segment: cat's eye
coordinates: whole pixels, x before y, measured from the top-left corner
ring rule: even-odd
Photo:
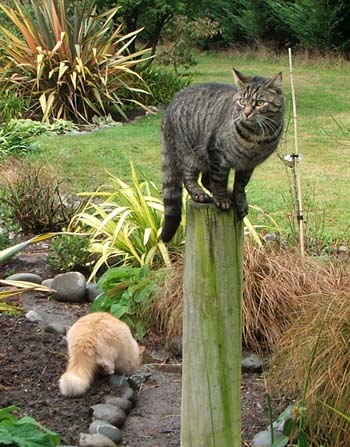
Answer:
[[[243,107],[247,105],[247,100],[243,98],[242,98],[238,101],[240,105],[241,106]]]
[[[259,107],[263,107],[261,106],[265,105],[266,102],[263,100],[259,100],[257,101],[256,102],[256,106]]]

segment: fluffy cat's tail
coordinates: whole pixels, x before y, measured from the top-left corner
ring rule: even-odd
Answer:
[[[59,384],[60,391],[62,395],[68,397],[81,396],[87,391],[91,384],[95,373],[96,367],[96,363],[93,357],[86,355],[80,355],[78,360],[77,358],[70,359],[67,368],[64,374],[60,377]]]
[[[162,163],[163,185],[163,194],[164,212],[165,218],[164,223],[160,237],[163,242],[169,242],[174,235],[181,221],[182,201],[182,193],[183,189],[182,182],[182,174],[179,169],[177,159],[176,161],[175,146],[170,127],[165,116],[162,132]]]

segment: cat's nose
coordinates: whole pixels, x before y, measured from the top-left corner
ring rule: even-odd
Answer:
[[[244,108],[243,112],[246,118],[247,116],[247,118],[252,114],[253,110],[252,106],[248,105]]]

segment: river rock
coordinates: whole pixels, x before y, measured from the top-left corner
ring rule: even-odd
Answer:
[[[64,335],[66,334],[66,330],[65,326],[59,323],[51,322],[47,324],[46,324],[44,328],[45,332]]]
[[[7,280],[16,281],[21,281],[30,282],[38,284],[40,284],[42,283],[42,279],[39,275],[32,273],[27,273],[23,272],[25,273],[19,273],[13,274],[6,278]]]
[[[258,432],[254,437],[252,443],[252,447],[272,447],[271,433],[268,429],[264,431]],[[274,442],[277,442],[276,441],[284,436],[283,433],[282,433],[278,431],[274,431]]]
[[[43,322],[43,317],[37,312],[33,310],[31,310],[27,312],[25,316],[27,319],[33,322]]]
[[[45,286],[49,288],[53,288],[51,287],[52,285],[53,278],[48,278],[50,279],[47,279],[41,282],[41,285]]]
[[[130,387],[128,386],[123,386],[121,389],[121,397],[130,401],[133,407],[136,405],[137,399],[137,395],[135,391]]]
[[[90,407],[93,412],[92,416],[94,420],[103,420],[119,428],[121,428],[124,424],[126,419],[126,415],[124,411],[117,407],[112,405],[104,404],[97,404]]]
[[[169,344],[169,350],[174,356],[178,357],[182,357],[182,337],[178,336],[174,336],[176,337],[173,337]]]
[[[110,439],[106,436],[103,435],[99,433],[89,434],[85,433],[81,433],[80,436],[79,443],[79,447],[116,447],[116,444]]]
[[[79,272],[69,272],[67,273],[59,274],[55,276],[51,284],[52,289],[55,289],[56,291],[53,295],[56,299],[60,301],[71,302],[80,302],[84,301],[86,290],[86,280],[84,276]]]
[[[109,395],[104,397],[104,403],[110,405],[115,406],[121,409],[126,413],[128,413],[132,408],[132,403],[127,399],[121,397],[117,397]]]
[[[114,375],[110,375],[108,381],[109,381],[109,385],[114,391],[114,389],[118,389],[121,387],[127,387],[128,385],[128,381],[127,377],[118,375],[116,374],[112,374]]]
[[[90,282],[86,284],[86,300],[90,302],[92,302],[103,292],[101,288],[95,284]]]
[[[241,363],[242,369],[245,372],[252,372],[261,373],[263,368],[263,363],[261,359],[257,354],[253,353],[251,353],[243,358]]]
[[[120,430],[116,427],[102,420],[95,420],[90,424],[89,429],[89,433],[91,434],[98,433],[103,435],[107,437],[115,443],[119,443],[122,439],[122,434]]]

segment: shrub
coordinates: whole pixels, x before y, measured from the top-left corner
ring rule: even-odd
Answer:
[[[147,95],[140,93],[139,94],[133,93],[137,99],[147,105],[161,105],[168,104],[172,99],[176,92],[191,84],[192,80],[191,76],[185,75],[178,75],[171,70],[160,66],[153,62],[151,65],[141,72],[142,78],[147,85],[152,95]],[[142,87],[142,83],[140,81],[140,88]]]
[[[141,77],[132,69],[144,59],[148,49],[129,54],[128,48],[140,30],[124,36],[121,32],[121,26],[114,28],[113,19],[119,8],[115,8],[98,15],[95,8],[84,1],[83,6],[76,2],[71,10],[66,7],[64,0],[60,1],[57,8],[55,0],[41,0],[32,4],[31,13],[25,6],[15,1],[15,9],[0,3],[0,8],[19,30],[21,35],[21,40],[7,28],[0,26],[0,44],[4,49],[4,57],[7,62],[2,77],[2,83],[20,97],[31,98],[30,111],[32,115],[40,115],[44,121],[56,118],[69,118],[82,122],[89,121],[93,115],[105,114],[105,104],[111,104],[123,115],[123,98],[118,95],[121,88],[133,91],[133,82]]]
[[[88,265],[90,254],[88,250],[89,246],[89,239],[79,236],[61,234],[55,237],[51,243],[51,248],[52,252],[49,253],[47,262],[49,266],[55,270],[66,272],[71,271],[80,271],[85,272],[89,270]]]
[[[11,119],[21,118],[26,111],[29,100],[28,98],[19,97],[16,93],[4,88],[0,92],[0,122],[7,122]]]
[[[103,294],[96,299],[91,307],[90,311],[107,311],[128,324],[131,328],[137,339],[142,339],[146,334],[148,327],[148,321],[145,317],[145,313],[150,297],[157,292],[159,282],[163,279],[164,273],[163,271],[152,272],[145,266],[138,268],[127,266],[109,269],[99,280],[98,284],[103,290]]]
[[[215,22],[205,17],[199,18],[192,20],[185,16],[177,15],[164,27],[162,34],[164,45],[157,55],[157,60],[161,63],[167,65],[172,65],[176,74],[180,66],[187,68],[196,64],[194,53],[194,49],[199,40],[215,36],[218,32],[218,24]]]
[[[155,266],[170,265],[170,256],[179,250],[183,240],[184,222],[181,226],[171,244],[166,246],[159,238],[162,225],[164,212],[160,194],[154,183],[146,180],[140,182],[132,165],[132,185],[128,185],[120,179],[110,175],[112,191],[98,191],[94,193],[87,193],[81,194],[89,197],[89,201],[83,210],[73,217],[69,228],[76,231],[90,234],[90,251],[98,257],[92,273],[94,277],[102,265],[114,266],[128,263],[135,266]]]
[[[49,167],[43,167],[27,161],[16,160],[8,167],[1,172],[1,179],[2,189],[4,194],[3,201],[10,211],[14,221],[25,232],[33,234],[37,234],[49,231],[58,231],[67,226],[71,218],[76,211],[79,205],[78,201],[74,203],[73,198],[64,195],[61,191],[61,182]]]
[[[291,327],[282,337],[271,361],[269,376],[270,387],[286,395],[301,397],[305,392],[305,400],[304,405],[306,409],[305,419],[306,429],[310,439],[310,445],[315,446],[323,445],[338,446],[347,445],[350,434],[350,426],[347,420],[338,413],[348,414],[349,410],[350,388],[350,365],[349,361],[350,353],[349,345],[350,331],[349,323],[350,319],[350,275],[348,270],[347,275],[347,287],[327,294],[312,294],[301,299]]]
[[[36,149],[35,139],[33,134],[31,125],[20,123],[14,120],[10,120],[12,121],[7,122],[4,126],[0,128],[0,157],[11,155],[19,155]]]

